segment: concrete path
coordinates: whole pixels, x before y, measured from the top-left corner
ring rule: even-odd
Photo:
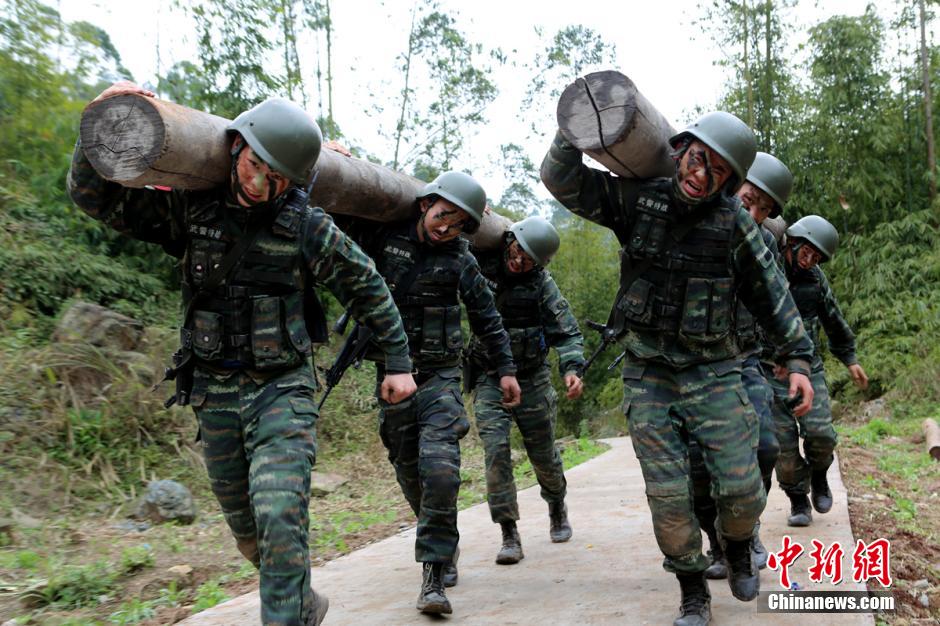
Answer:
[[[607,439],[612,450],[566,472],[569,486],[568,501],[574,536],[567,544],[549,542],[547,508],[535,487],[519,493],[520,530],[526,559],[514,566],[498,566],[493,561],[501,540],[499,526],[491,522],[485,503],[460,512],[461,551],[459,585],[447,592],[455,613],[442,620],[420,615],[414,607],[421,580],[420,566],[413,561],[414,528],[313,569],[313,584],[330,598],[330,609],[324,625],[427,624],[444,621],[463,624],[670,624],[678,614],[679,593],[676,579],[661,568],[662,557],[655,542],[640,469],[629,438]],[[851,552],[854,542],[848,518],[846,494],[836,463],[828,474],[836,505],[828,515],[817,515],[811,528],[789,529],[784,525],[789,502],[777,487],[773,489],[763,519],[762,539],[771,551],[779,551],[782,534],[786,533],[809,549],[813,537],[828,545],[838,540],[848,553],[843,569],[851,579]],[[800,624],[815,618],[830,624],[874,624],[870,614],[791,615],[756,613],[757,601],[745,604],[733,599],[725,581],[711,581],[713,626],[764,624]],[[260,623],[257,592],[235,599],[180,622],[187,626],[242,626]],[[805,588],[833,588],[808,583],[808,553],[791,566],[791,577]],[[776,572],[762,571],[763,589],[779,589]],[[862,585],[842,583],[839,590],[864,590]]]

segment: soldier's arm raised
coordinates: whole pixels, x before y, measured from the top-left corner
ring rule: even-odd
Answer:
[[[582,161],[582,153],[564,138],[560,130],[558,131],[548,152],[544,158],[540,170],[541,181],[559,202],[575,214],[616,231],[625,228],[626,214],[632,210],[632,202],[626,197],[636,182],[625,179],[614,179],[610,173],[585,166]]]
[[[375,342],[384,353],[386,370],[389,374],[412,372],[412,364],[409,354],[407,339],[399,312],[385,283],[372,261],[359,246],[337,227],[325,212],[314,208],[304,230],[303,250],[304,260],[316,280],[328,288],[353,317],[372,331]]]

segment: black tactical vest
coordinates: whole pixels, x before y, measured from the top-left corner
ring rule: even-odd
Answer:
[[[272,370],[298,366],[311,352],[311,341],[322,342],[326,337],[325,317],[302,262],[301,237],[304,225],[317,209],[307,208],[307,195],[298,189],[290,189],[276,206],[277,214],[273,221],[263,227],[254,241],[221,284],[207,294],[201,286],[217,268],[237,237],[247,236],[231,219],[231,210],[217,191],[195,197],[185,215],[185,226],[188,230],[188,243],[183,260],[183,309],[193,308],[181,331],[183,350],[191,349],[197,359],[221,367],[242,367],[260,370]]]
[[[722,206],[711,207],[679,242],[665,247],[667,238],[678,220],[670,208],[674,201],[669,193],[672,183],[671,179],[656,179],[640,186],[635,206],[635,221],[626,238],[621,241],[621,279],[630,273],[630,268],[648,258],[653,258],[650,268],[629,285],[620,285],[624,292],[617,305],[624,322],[624,330],[633,330],[648,337],[659,336],[660,352],[666,356],[674,342],[696,351],[707,346],[714,361],[720,355],[734,356],[738,352],[731,333],[735,299],[734,282],[729,263],[731,238],[734,231],[737,208]]]
[[[375,250],[376,265],[394,295],[408,339],[411,357],[417,369],[432,369],[459,365],[462,345],[461,312],[458,298],[460,277],[463,265],[460,257],[467,252],[467,244],[462,238],[441,246],[423,245],[407,235],[414,223],[393,230]],[[398,284],[408,278],[415,263],[420,263],[420,269],[403,294],[397,293]]]
[[[823,294],[821,277],[817,267],[807,270],[800,269],[795,262],[788,269],[788,278],[790,282],[790,292],[799,311],[806,331],[816,347],[818,354],[819,328],[820,324],[819,317],[819,311]]]
[[[513,359],[520,373],[539,367],[544,363],[548,350],[540,313],[541,303],[541,286],[543,282],[543,269],[538,268],[519,276],[508,274],[504,269],[503,247],[496,252],[476,255],[487,283],[494,295],[498,311],[502,319],[503,326],[509,335]],[[485,364],[486,360],[486,348],[479,342],[475,342],[472,347],[475,357]]]

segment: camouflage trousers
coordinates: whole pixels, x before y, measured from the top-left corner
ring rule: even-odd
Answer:
[[[810,379],[815,394],[810,412],[797,418],[785,403],[788,393],[788,383],[769,377],[774,394],[773,415],[780,445],[780,455],[776,465],[777,478],[781,489],[790,494],[807,494],[810,490],[810,475],[812,470],[827,470],[833,461],[833,452],[837,443],[837,436],[832,421],[829,392],[824,370],[811,372]],[[800,449],[800,438],[803,438],[803,455]]]
[[[303,624],[312,608],[308,541],[310,473],[315,461],[317,408],[314,398],[314,380],[308,364],[272,376],[256,377],[242,371],[218,373],[196,367],[191,402],[197,417],[211,486],[241,553],[260,569],[261,618],[264,625],[291,626]]]
[[[557,413],[557,395],[551,384],[551,375],[547,366],[542,366],[528,374],[517,376],[522,392],[522,403],[511,410],[502,407],[502,392],[499,386],[499,376],[482,374],[476,383],[474,399],[474,413],[479,434],[484,446],[488,504],[492,520],[497,523],[520,520],[510,450],[510,431],[514,420],[519,429],[528,456],[541,489],[541,497],[550,504],[563,502],[566,494],[566,483],[561,457],[555,445],[555,425]]]
[[[742,380],[749,399],[758,417],[759,438],[757,456],[758,464],[765,490],[769,491],[774,468],[780,452],[771,406],[773,399],[773,392],[756,356],[750,356],[742,362]],[[702,529],[711,528],[717,517],[717,507],[711,495],[711,481],[700,447],[694,442],[690,442],[689,450],[695,512]]]
[[[623,409],[627,419],[632,442],[642,470],[656,538],[660,549],[678,571],[691,573],[703,571],[710,564],[702,553],[700,525],[694,513],[689,457],[689,444],[694,441],[701,449],[705,467],[711,479],[710,492],[717,505],[716,531],[729,540],[744,540],[750,537],[766,502],[757,462],[758,431],[756,415],[742,383],[740,360],[731,360],[691,366],[678,371],[666,365],[628,358],[623,369],[624,398]]]
[[[460,483],[460,441],[470,429],[461,393],[460,369],[444,368],[433,372],[420,372],[416,375],[417,391],[412,397],[396,405],[390,405],[380,400],[381,408],[379,416],[380,435],[396,474],[397,480],[405,497],[418,519],[414,557],[419,562],[447,563],[452,561],[459,537],[457,526],[457,500]]]

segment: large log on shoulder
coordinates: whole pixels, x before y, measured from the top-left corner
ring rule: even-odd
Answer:
[[[102,177],[129,187],[160,185],[189,190],[207,189],[223,183],[228,179],[231,167],[230,140],[224,131],[230,120],[163,100],[139,95],[122,95],[91,103],[84,111],[80,128],[81,142],[86,156]],[[416,193],[426,184],[418,179],[374,163],[325,149],[321,152],[317,165],[317,175],[309,202],[331,213],[342,213],[381,222],[405,219],[414,214]],[[472,239],[475,245],[486,248],[496,246],[511,220],[494,213],[486,216],[480,229]]]
[[[558,127],[569,142],[619,176],[631,178],[645,178],[673,175],[675,163],[669,155],[668,139],[677,132],[670,123],[641,93],[631,79],[620,72],[609,70],[589,74],[569,85],[560,96],[556,112]]]

